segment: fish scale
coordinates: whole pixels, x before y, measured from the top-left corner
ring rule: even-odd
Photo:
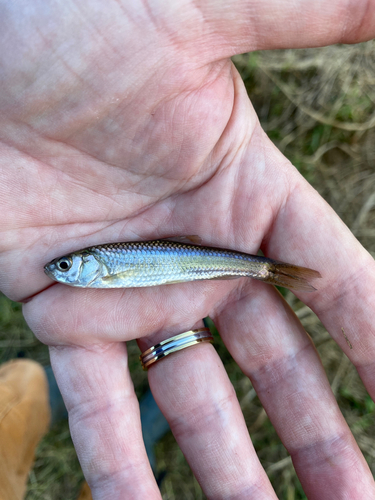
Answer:
[[[102,260],[111,274],[116,275],[123,272],[126,264],[132,264],[134,275],[137,268],[139,276],[132,276],[138,283],[151,284],[161,281],[185,281],[210,278],[230,275],[246,276],[253,275],[254,270],[247,265],[248,261],[254,262],[250,255],[233,254],[233,252],[217,249],[215,252],[212,248],[189,246],[170,242],[157,241],[152,244],[145,244],[141,243],[129,245],[123,244],[94,247],[87,249]],[[243,260],[243,264],[238,264],[238,259]]]

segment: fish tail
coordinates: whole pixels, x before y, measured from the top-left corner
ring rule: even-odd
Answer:
[[[317,271],[307,268],[280,262],[274,262],[269,271],[267,278],[264,279],[265,282],[275,285],[287,288],[293,291],[313,292],[317,289],[309,283],[311,281],[321,277],[321,274]]]

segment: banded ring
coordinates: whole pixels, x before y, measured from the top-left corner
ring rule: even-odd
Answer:
[[[150,366],[168,355],[194,345],[201,343],[208,342],[213,343],[214,340],[209,328],[201,328],[199,329],[191,330],[172,337],[161,342],[149,348],[140,355],[140,359],[143,369],[147,371]]]

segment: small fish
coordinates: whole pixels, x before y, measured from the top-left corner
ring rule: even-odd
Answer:
[[[306,292],[316,290],[308,281],[321,277],[319,272],[306,268],[273,260],[268,258],[224,249],[201,246],[165,240],[138,242],[112,243],[85,248],[54,260],[45,266],[45,273],[54,280],[71,286],[94,288],[121,288],[144,287],[200,280],[217,280],[250,277],[275,285]]]

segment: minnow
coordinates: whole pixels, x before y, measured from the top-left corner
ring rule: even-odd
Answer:
[[[54,280],[71,286],[89,288],[122,288],[145,287],[201,280],[218,280],[248,277],[296,291],[310,292],[316,290],[309,282],[321,277],[319,272],[311,269],[263,257],[230,250],[164,240],[117,243],[112,243],[89,247],[55,259],[44,267],[45,273]]]

